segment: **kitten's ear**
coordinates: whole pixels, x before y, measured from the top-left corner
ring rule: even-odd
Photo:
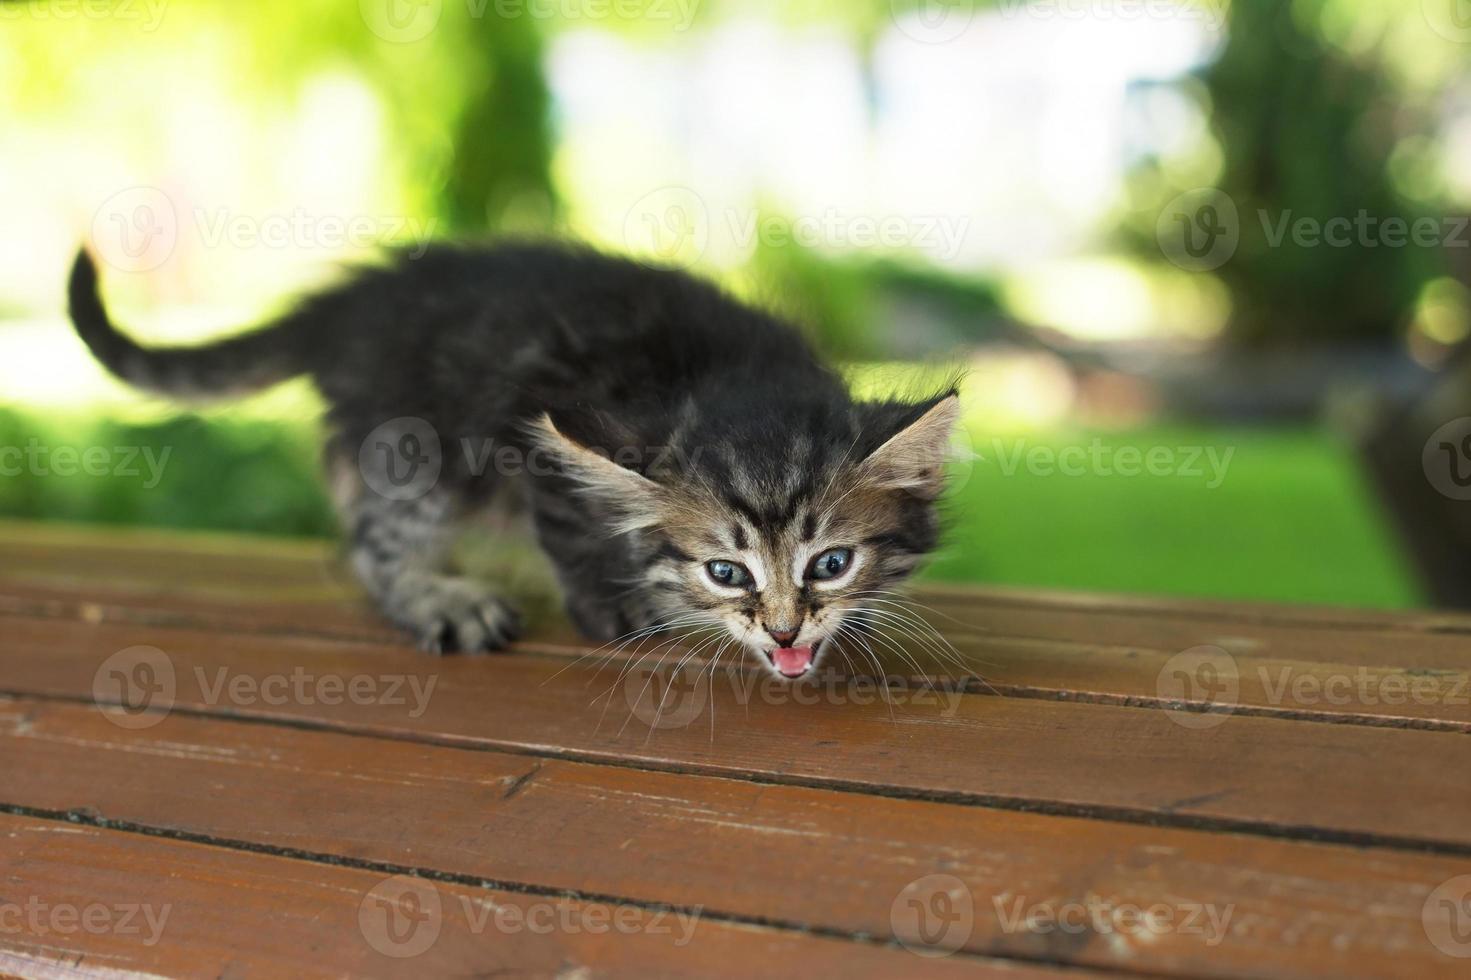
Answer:
[[[943,466],[949,453],[950,438],[959,417],[960,407],[958,395],[953,390],[931,402],[912,407],[898,422],[902,427],[868,455],[859,466],[860,477],[883,489],[908,491],[926,499],[937,498],[943,488]]]
[[[624,532],[648,527],[658,523],[658,504],[661,498],[660,485],[636,471],[620,464],[604,453],[579,443],[559,430],[549,414],[544,414],[530,424],[528,431],[535,447],[552,458],[563,474],[574,481],[580,489],[594,496],[618,515],[619,521],[615,529]]]

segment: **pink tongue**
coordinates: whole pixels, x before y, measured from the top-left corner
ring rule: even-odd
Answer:
[[[779,672],[788,677],[795,677],[800,675],[808,669],[812,662],[813,656],[813,648],[809,646],[802,647],[788,647],[778,648],[773,651],[773,660]]]

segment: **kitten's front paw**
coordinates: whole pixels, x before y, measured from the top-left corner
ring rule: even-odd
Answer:
[[[437,654],[456,652],[470,653],[503,649],[521,633],[521,619],[517,610],[486,585],[466,579],[443,576],[414,576],[400,581],[393,590],[389,612],[392,617],[416,636],[420,649]]]

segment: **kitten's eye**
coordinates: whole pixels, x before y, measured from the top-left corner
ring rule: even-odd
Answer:
[[[827,550],[820,554],[813,560],[808,573],[808,577],[814,580],[828,580],[838,578],[846,572],[851,563],[853,555],[851,549],[841,548]]]
[[[706,563],[706,572],[713,581],[720,585],[731,587],[746,587],[751,583],[752,579],[748,570],[743,566],[734,562],[722,560],[717,560]]]

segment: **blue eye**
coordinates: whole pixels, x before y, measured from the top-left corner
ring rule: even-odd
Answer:
[[[738,563],[724,560],[716,560],[706,563],[706,571],[710,578],[717,584],[729,587],[745,587],[751,584],[752,578],[748,570]]]
[[[843,575],[850,567],[853,555],[851,549],[837,548],[820,553],[813,561],[808,572],[808,578],[815,580],[828,580],[837,578]]]

